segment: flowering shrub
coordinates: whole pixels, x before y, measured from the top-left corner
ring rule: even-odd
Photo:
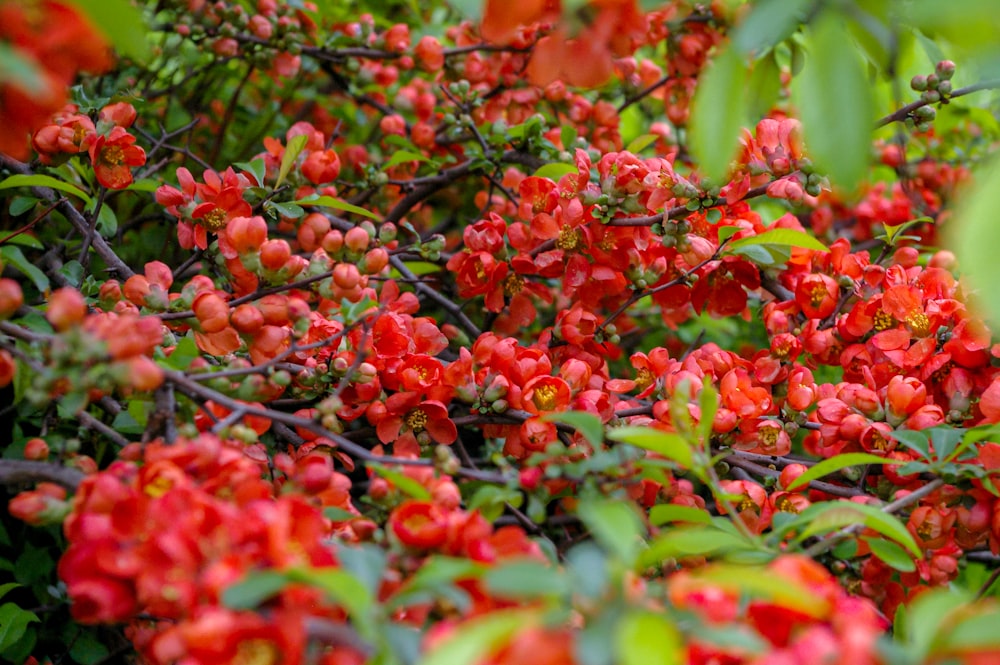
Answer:
[[[330,2],[162,0],[156,3],[0,0],[0,390],[0,480],[7,509],[0,522],[0,564],[12,580],[0,585],[0,659],[11,662],[440,664],[879,664],[986,663],[1000,657],[1000,590],[1000,353],[988,315],[996,298],[976,277],[993,268],[967,237],[991,212],[998,176],[978,168],[1000,136],[987,91],[999,84],[973,74],[998,42],[990,8],[825,2],[599,2],[371,3],[370,12]],[[955,40],[955,15],[983,30]]]

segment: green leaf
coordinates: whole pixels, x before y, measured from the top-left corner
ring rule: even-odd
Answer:
[[[44,187],[68,193],[81,199],[90,204],[92,200],[90,196],[75,186],[53,177],[45,175],[35,174],[30,175],[24,174],[16,174],[6,178],[0,182],[0,189],[5,189],[19,187]]]
[[[656,526],[676,522],[700,523],[711,524],[711,516],[706,510],[689,506],[669,504],[661,504],[651,508],[649,514],[650,523]]]
[[[165,362],[172,368],[183,371],[188,368],[193,360],[199,356],[200,352],[195,341],[192,337],[185,336],[180,339]]]
[[[27,260],[19,247],[12,245],[5,245],[0,248],[0,256],[5,264],[11,265],[31,279],[37,290],[41,293],[45,293],[50,287],[50,283],[48,277],[33,263]]]
[[[864,65],[856,48],[844,35],[843,17],[831,10],[823,12],[811,27],[809,42],[810,57],[802,74],[793,78],[792,103],[800,110],[806,147],[818,171],[828,173],[834,185],[853,193],[863,178],[869,163],[874,119],[874,104],[872,87],[867,78]]]
[[[933,589],[919,595],[906,609],[905,622],[905,637],[917,657],[914,662],[923,662],[931,646],[936,640],[948,616],[968,604],[972,599],[972,595],[949,589]],[[994,624],[993,632],[997,631]]]
[[[0,42],[0,83],[13,86],[31,95],[42,95],[46,92],[47,88],[43,71],[35,60],[29,57],[24,57],[23,52],[10,46],[7,42]],[[24,145],[28,143],[27,136],[25,136]]]
[[[845,468],[868,464],[903,464],[906,460],[894,460],[867,453],[845,453],[824,460],[816,464],[796,479],[785,489],[792,492],[797,488],[806,486],[810,481],[818,479]]]
[[[237,162],[233,164],[234,167],[248,173],[253,176],[258,186],[263,186],[266,173],[266,163],[261,157],[248,162]]]
[[[536,177],[548,178],[554,181],[558,181],[563,176],[572,173],[576,173],[578,169],[574,164],[558,163],[551,163],[540,166],[532,175]]]
[[[799,534],[799,540],[838,529],[842,527],[860,524],[870,528],[905,547],[915,557],[921,557],[921,551],[906,527],[894,516],[884,512],[877,507],[844,501],[813,504],[798,516],[807,527]]]
[[[912,557],[901,547],[894,542],[878,538],[865,537],[861,539],[867,542],[873,554],[879,559],[891,567],[905,573],[916,571],[916,565]]]
[[[331,600],[340,605],[357,621],[366,621],[373,602],[373,596],[363,582],[345,570],[333,568],[307,568],[290,570],[286,574],[290,580],[310,585],[323,591]]]
[[[766,116],[771,110],[779,97],[781,86],[781,70],[773,52],[766,55],[754,64],[748,83],[748,99],[750,118],[755,121]]]
[[[695,465],[690,443],[683,437],[675,433],[666,432],[649,427],[637,426],[626,426],[609,430],[607,434],[608,438],[657,453],[677,463],[686,468],[691,468]]]
[[[962,196],[955,215],[948,224],[951,230],[948,243],[956,255],[963,269],[963,275],[974,289],[973,296],[976,303],[983,308],[991,321],[995,324],[1000,321],[1000,290],[995,286],[1000,283],[1000,263],[997,259],[995,249],[1000,240],[1000,226],[996,222],[996,211],[1000,209],[1000,159],[994,158],[988,166],[976,172],[973,187]]]
[[[767,568],[747,565],[715,564],[694,574],[694,579],[703,582],[708,586],[717,586],[784,607],[815,617],[825,616],[829,610],[829,601],[817,594],[811,592],[809,588],[788,578],[783,578],[780,584],[775,584],[775,576]]]
[[[540,596],[565,596],[572,590],[569,581],[563,572],[546,563],[531,559],[519,560],[509,560],[491,569],[482,577],[486,587],[493,595],[504,598],[536,598]]]
[[[988,652],[995,653],[1000,647],[1000,633],[997,629],[1000,624],[1000,610],[995,604],[991,605],[982,604],[968,608],[974,615],[963,617],[956,625],[948,625],[946,630],[940,632],[940,639],[933,645],[932,653],[937,652],[951,653]]]
[[[32,612],[25,610],[13,603],[5,603],[0,608],[0,653],[4,652],[22,639],[29,624],[40,622],[37,616]]]
[[[426,501],[431,499],[430,492],[416,480],[407,476],[401,472],[384,466],[375,462],[369,462],[367,465],[368,469],[388,480],[398,489],[405,494],[413,498]]]
[[[415,161],[420,162],[427,162],[431,160],[426,155],[408,150],[399,150],[394,152],[388,161],[383,165],[383,169],[388,169],[402,163]]]
[[[750,55],[766,51],[788,38],[795,30],[805,17],[806,13],[813,4],[813,0],[760,0],[742,23],[735,30],[732,39],[734,47],[743,54]]]
[[[639,558],[639,564],[643,566],[658,565],[666,559],[699,555],[704,556],[711,556],[738,551],[750,551],[756,549],[740,535],[720,530],[714,524],[710,526],[679,527],[668,530],[651,541],[648,549],[642,552]]]
[[[110,653],[108,647],[103,644],[93,632],[85,630],[81,630],[75,637],[70,648],[70,654],[73,659],[82,665],[96,665],[106,660]]]
[[[377,546],[369,544],[362,544],[358,546],[341,545],[337,549],[337,557],[344,569],[350,573],[364,585],[370,594],[376,594],[384,577],[386,565],[386,552]]]
[[[455,558],[436,555],[428,558],[416,573],[407,580],[402,589],[392,596],[388,604],[389,609],[395,609],[406,606],[408,600],[426,591],[437,591],[461,579],[473,579],[481,577],[487,569],[483,564],[462,558]]]
[[[17,195],[12,198],[8,210],[12,216],[19,216],[28,212],[34,208],[40,200],[32,196]],[[32,240],[37,240],[28,233],[21,233],[6,241],[9,242],[17,242],[15,238],[29,238]],[[24,244],[23,242],[18,244]]]
[[[659,137],[657,134],[642,134],[634,139],[626,146],[625,151],[633,153],[639,153],[647,147],[653,144]]]
[[[925,433],[911,430],[896,430],[889,433],[890,436],[908,448],[916,452],[926,459],[931,458],[929,437]]]
[[[0,599],[4,596],[10,591],[23,585],[15,582],[11,582],[0,585]]]
[[[680,634],[675,625],[662,614],[640,610],[627,613],[619,622],[615,633],[616,651],[619,656],[617,662],[621,665],[680,665],[687,662],[686,654]]]
[[[146,38],[150,31],[144,19],[141,11],[128,0],[70,0],[83,10],[103,33],[119,52],[142,64],[149,62],[151,51]]]
[[[282,156],[278,175],[275,184],[275,188],[279,187],[287,176],[297,159],[304,149],[309,137],[304,134],[299,134],[289,139]]]
[[[644,531],[642,523],[631,503],[601,499],[580,501],[577,514],[599,544],[608,551],[617,555],[626,563],[631,564],[638,551]]]
[[[756,246],[772,245],[798,247],[820,251],[829,251],[827,247],[813,236],[797,230],[780,228],[770,230],[754,236],[739,239],[726,246],[726,253],[734,253],[738,250],[749,247]]]
[[[690,124],[690,147],[700,171],[713,180],[720,181],[725,177],[739,145],[740,130],[744,122],[748,70],[742,54],[736,49],[729,47],[722,50],[714,59],[702,76],[693,99]]]
[[[600,418],[592,413],[572,411],[570,412],[550,412],[541,417],[541,421],[560,423],[574,427],[595,449],[603,445],[604,428]]]
[[[700,442],[707,447],[712,435],[715,417],[718,409],[719,396],[716,390],[706,381],[699,395],[699,407],[700,413],[698,427],[698,433],[700,437]]]
[[[226,607],[236,610],[244,610],[255,609],[264,602],[277,594],[289,584],[289,580],[285,573],[269,570],[251,571],[244,580],[226,588],[223,592],[221,600]]]
[[[420,659],[419,665],[455,665],[476,663],[500,646],[518,630],[535,622],[538,613],[534,610],[524,609],[493,611],[487,614],[462,623],[449,636],[438,643]]]
[[[519,507],[523,501],[523,496],[521,492],[515,489],[489,484],[485,484],[477,489],[467,503],[467,509],[472,510],[479,510],[486,520],[492,522],[502,514],[508,503],[515,507]]]
[[[327,207],[343,211],[360,215],[375,220],[379,220],[379,217],[366,209],[341,201],[331,196],[321,196],[319,197],[310,197],[293,201],[293,203],[302,206],[312,206]]]

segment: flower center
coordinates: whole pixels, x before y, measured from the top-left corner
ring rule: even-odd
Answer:
[[[914,335],[921,337],[925,336],[929,333],[930,322],[928,317],[923,312],[915,311],[906,317],[905,321],[912,331]]]
[[[636,379],[635,380],[636,386],[641,390],[645,389],[654,382],[655,378],[651,370],[644,367],[638,370]]]
[[[409,411],[405,416],[404,421],[407,427],[412,431],[419,432],[424,430],[428,421],[428,417],[425,411],[419,408],[416,408]]]
[[[279,651],[276,645],[269,640],[258,638],[244,641],[238,645],[236,655],[232,663],[238,665],[273,665],[281,660]]]
[[[105,146],[101,153],[102,162],[114,166],[121,165],[124,161],[125,157],[123,149],[120,146],[114,145]]]
[[[202,224],[209,230],[214,232],[220,230],[226,226],[227,222],[227,217],[226,212],[217,206],[216,208],[202,217]]]
[[[813,286],[809,293],[810,299],[810,304],[814,307],[818,307],[829,295],[825,286],[821,284],[818,284]]]
[[[558,237],[555,242],[556,248],[566,251],[575,249],[579,245],[580,239],[579,234],[577,230],[567,225],[564,225],[561,230]]]
[[[545,411],[554,410],[556,401],[557,390],[554,386],[548,385],[544,385],[534,390],[532,400],[538,409]]]
[[[775,427],[763,427],[757,430],[760,443],[766,448],[773,448],[778,441],[779,435],[779,428]]]
[[[778,511],[783,512],[796,514],[799,512],[795,505],[787,495],[783,495],[774,503]]]
[[[516,295],[522,291],[525,285],[525,279],[516,273],[509,273],[504,279],[502,283],[503,290],[506,295],[511,296]]]
[[[894,320],[891,315],[880,309],[873,317],[873,326],[876,331],[880,332],[891,328],[894,324]]]

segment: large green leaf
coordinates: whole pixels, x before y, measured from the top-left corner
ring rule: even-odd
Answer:
[[[533,559],[513,559],[490,569],[482,578],[488,590],[495,595],[505,598],[536,598],[540,596],[563,596],[570,592],[571,588],[568,577],[560,570],[546,563]]]
[[[739,144],[740,131],[745,119],[748,68],[742,54],[734,48],[724,48],[714,59],[702,77],[692,102],[690,129],[690,145],[700,170],[712,180],[721,181],[725,176]]]
[[[739,551],[752,551],[757,549],[740,535],[727,532],[713,526],[673,527],[651,541],[648,549],[643,551],[639,558],[639,564],[644,566],[657,565],[666,559],[691,556],[711,556]]]
[[[45,92],[46,88],[42,71],[35,60],[29,57],[25,57],[20,50],[14,48],[5,42],[0,42],[0,83],[7,85],[12,85],[30,94],[39,95]]]
[[[285,573],[269,570],[250,572],[244,580],[228,587],[223,591],[222,602],[227,608],[239,610],[254,609],[265,601],[278,593],[288,585],[289,581]]]
[[[602,500],[583,500],[578,507],[578,516],[594,537],[607,551],[615,553],[624,561],[631,564],[639,548],[644,530],[642,523],[636,511],[629,502]]]
[[[603,444],[604,428],[600,418],[593,414],[580,411],[571,411],[569,412],[554,412],[543,415],[540,420],[569,425],[577,430],[593,447],[599,447]]]
[[[319,196],[306,198],[293,201],[292,203],[302,206],[312,206],[327,207],[347,212],[356,214],[376,220],[380,219],[377,215],[361,207],[341,201],[331,196]]]
[[[845,38],[842,16],[831,10],[823,12],[811,27],[809,39],[809,57],[803,72],[793,80],[792,99],[800,114],[807,149],[818,171],[829,174],[834,186],[852,193],[864,177],[870,158],[874,110],[873,92],[860,56],[852,42]]]
[[[978,172],[973,189],[965,195],[949,225],[953,229],[948,243],[954,251],[963,269],[963,275],[971,284],[974,290],[974,298],[993,322],[1000,322],[1000,289],[996,288],[1000,281],[1000,263],[996,256],[996,249],[1000,244],[1000,221],[997,216],[1000,209],[1000,160],[994,158],[989,166]]]
[[[618,657],[617,662],[623,665],[679,665],[686,662],[686,655],[679,632],[672,622],[667,619],[663,614],[640,610],[636,610],[627,614],[619,621],[615,635]]]
[[[745,54],[752,55],[764,52],[788,38],[800,24],[809,8],[814,4],[814,0],[759,0],[750,13],[734,32],[732,40],[734,47]]]
[[[0,189],[20,187],[33,187],[37,186],[50,188],[68,193],[78,197],[90,204],[92,200],[90,196],[78,188],[70,184],[56,178],[50,176],[37,174],[14,174],[0,181]]]
[[[845,453],[822,461],[816,464],[792,482],[785,489],[790,491],[806,485],[810,482],[845,468],[867,464],[902,464],[907,460],[892,460],[866,453]]]
[[[829,532],[846,526],[861,525],[868,527],[905,547],[914,557],[921,557],[921,551],[912,536],[903,524],[895,517],[873,506],[844,501],[814,504],[800,514],[799,518],[805,527],[799,536],[799,540]]]
[[[693,467],[693,455],[691,447],[688,441],[676,433],[666,432],[649,427],[633,426],[627,426],[608,430],[608,438],[657,453],[688,468]]]
[[[519,629],[531,624],[536,620],[537,614],[535,610],[518,609],[514,610],[493,612],[460,624],[454,632],[435,646],[419,661],[419,665],[455,665],[476,663],[498,647]]]
[[[118,51],[140,63],[147,63],[152,52],[145,36],[150,33],[140,9],[128,0],[69,0],[84,12],[105,35]]]
[[[32,612],[25,610],[13,603],[5,603],[0,608],[0,653],[16,644],[22,639],[29,624],[39,622],[37,615]]]

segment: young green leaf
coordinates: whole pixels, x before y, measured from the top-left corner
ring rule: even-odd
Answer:
[[[374,462],[369,462],[367,465],[368,469],[388,480],[402,492],[415,499],[427,501],[431,498],[430,492],[416,480],[398,471]]]
[[[534,177],[548,178],[557,182],[563,176],[568,174],[577,172],[577,168],[574,164],[558,163],[549,163],[538,168],[533,174]]]
[[[792,229],[773,229],[754,236],[739,239],[729,244],[726,248],[726,253],[734,253],[738,250],[753,246],[775,245],[797,247],[820,251],[829,251],[827,247],[814,237],[806,233]]]
[[[300,134],[289,139],[282,156],[278,175],[275,184],[275,188],[279,187],[284,181],[297,159],[304,149],[309,137],[304,134]]]

